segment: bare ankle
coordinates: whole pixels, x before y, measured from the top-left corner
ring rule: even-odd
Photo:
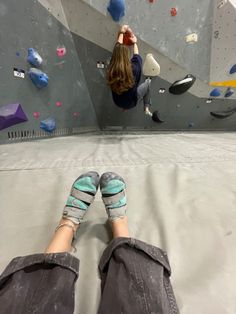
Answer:
[[[59,223],[59,225],[68,224],[72,226],[75,231],[78,229],[79,225],[80,224],[75,224],[72,220],[62,217]]]
[[[111,222],[112,232],[113,230],[113,236],[114,238],[123,237],[129,237],[128,221],[127,216],[123,216],[125,217],[118,218],[115,220]]]

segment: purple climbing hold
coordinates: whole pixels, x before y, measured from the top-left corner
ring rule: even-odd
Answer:
[[[32,81],[36,87],[41,88],[46,87],[48,85],[48,81],[49,79],[46,73],[45,73],[38,69],[34,68],[30,68],[29,72],[29,76]]]
[[[236,73],[236,64],[234,64],[230,70],[230,74],[232,74]]]
[[[234,94],[234,90],[233,89],[229,87],[226,91],[225,96],[226,98],[230,97]]]
[[[47,119],[46,119],[40,122],[40,128],[46,131],[47,132],[51,132],[55,130],[56,126],[56,122],[54,118],[49,118]]]
[[[221,94],[221,90],[218,88],[216,88],[212,90],[210,94],[211,97],[219,97]]]
[[[27,121],[28,121],[28,119],[22,108],[20,104],[10,104],[0,107],[0,130],[7,128],[13,125]]]
[[[125,0],[110,0],[110,2],[107,8],[108,11],[112,17],[114,21],[118,22],[125,14]]]

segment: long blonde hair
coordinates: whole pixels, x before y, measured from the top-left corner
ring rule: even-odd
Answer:
[[[112,56],[108,70],[107,76],[107,80],[108,84],[111,88],[111,90],[117,94],[121,94],[126,91],[127,91],[134,86],[134,80],[128,47],[122,44],[118,43],[116,43],[115,47],[114,47]]]

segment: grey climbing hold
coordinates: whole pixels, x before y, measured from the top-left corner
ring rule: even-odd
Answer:
[[[7,128],[16,124],[28,121],[28,119],[21,105],[19,104],[10,104],[0,107],[0,130]]]
[[[218,88],[216,88],[212,90],[210,94],[211,97],[219,97],[221,94],[221,90]]]

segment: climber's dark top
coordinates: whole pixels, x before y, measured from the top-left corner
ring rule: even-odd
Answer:
[[[137,88],[140,81],[141,75],[142,63],[142,59],[140,55],[136,54],[134,54],[131,60],[134,78],[135,83],[133,87],[127,91],[119,95],[113,92],[112,93],[113,100],[117,106],[118,106],[124,109],[130,109],[136,106],[137,102]]]

